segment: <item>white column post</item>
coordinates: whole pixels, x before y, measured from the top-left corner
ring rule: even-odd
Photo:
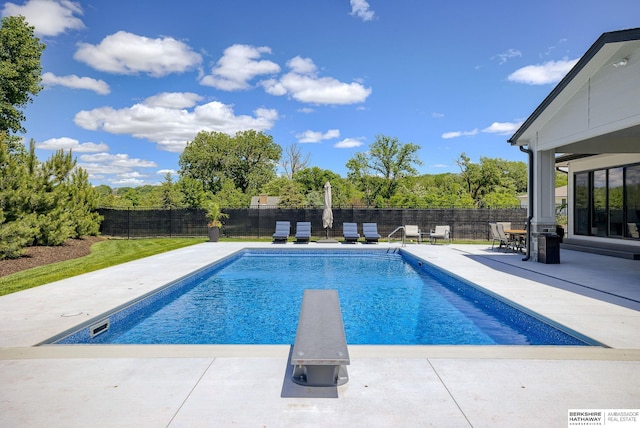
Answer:
[[[538,234],[546,232],[551,232],[555,233],[556,229],[555,208],[555,153],[551,150],[545,151],[534,151],[534,209],[531,228],[531,245],[532,259],[537,261],[538,249]]]

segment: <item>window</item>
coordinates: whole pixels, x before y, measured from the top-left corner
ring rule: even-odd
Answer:
[[[624,192],[626,204],[625,214],[626,220],[625,237],[635,239],[640,239],[639,228],[640,230],[640,165],[636,165],[625,168]]]
[[[588,235],[589,233],[590,222],[589,209],[590,203],[589,178],[590,174],[587,172],[576,173],[575,176],[574,183],[575,187],[574,198],[575,202],[574,217],[574,234],[579,235]]]
[[[585,172],[574,173],[574,234],[581,235],[634,239],[640,239],[639,233],[640,225],[640,165],[629,165]]]

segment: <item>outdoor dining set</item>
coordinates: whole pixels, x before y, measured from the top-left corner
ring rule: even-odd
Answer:
[[[489,223],[491,234],[491,238],[492,244],[491,249],[494,249],[495,245],[498,244],[498,250],[503,249],[503,247],[505,252],[510,250],[514,252],[524,252],[526,247],[526,229],[513,229],[510,222],[497,222],[493,223]]]

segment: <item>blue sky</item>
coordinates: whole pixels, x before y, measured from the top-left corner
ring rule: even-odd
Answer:
[[[29,0],[2,3],[2,16],[23,14],[47,47],[42,56],[44,89],[26,109],[25,140],[35,139],[41,161],[58,148],[71,149],[93,183],[118,187],[160,183],[167,172],[176,173],[182,148],[201,130],[227,132],[254,129],[267,133],[284,148],[295,144],[310,157],[310,164],[346,176],[346,162],[358,152],[365,152],[378,134],[396,137],[402,142],[420,145],[421,174],[459,172],[455,161],[463,151],[475,162],[482,156],[525,161],[525,155],[505,142],[602,33],[640,26],[640,0],[441,1],[409,0],[241,0],[225,1],[111,0],[107,1]]]

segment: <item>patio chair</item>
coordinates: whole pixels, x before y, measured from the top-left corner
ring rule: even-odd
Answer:
[[[295,235],[297,243],[309,243],[311,236],[311,222],[297,222],[296,229],[296,233]]]
[[[275,233],[271,236],[273,236],[273,242],[275,243],[280,242],[285,243],[288,239],[290,232],[290,221],[276,221],[276,228]]]
[[[421,231],[417,225],[404,225],[404,232],[405,238],[416,238],[418,243],[421,243],[422,241]]]
[[[497,222],[495,223],[503,226],[503,230],[508,230],[512,229],[512,223],[510,222]]]
[[[347,222],[343,223],[343,235],[346,243],[356,243],[360,237],[359,233],[357,231],[357,223],[345,223]]]
[[[509,250],[509,249],[513,249],[515,253],[516,251],[515,241],[509,239],[504,231],[504,227],[502,223],[497,223],[496,226],[498,234],[500,238],[500,249],[504,244],[505,252]]]
[[[502,242],[499,234],[497,228],[497,224],[495,223],[489,223],[490,228],[491,232],[491,237],[492,243],[491,248],[493,251],[495,243],[498,242],[499,244],[498,250],[499,249],[501,248],[503,243]]]
[[[450,225],[436,225],[434,229],[430,231],[430,240],[431,244],[435,244],[437,241],[437,239],[442,239],[446,243],[448,243],[450,239]]]
[[[363,223],[363,233],[366,243],[378,243],[381,236],[377,230],[377,223]]]

